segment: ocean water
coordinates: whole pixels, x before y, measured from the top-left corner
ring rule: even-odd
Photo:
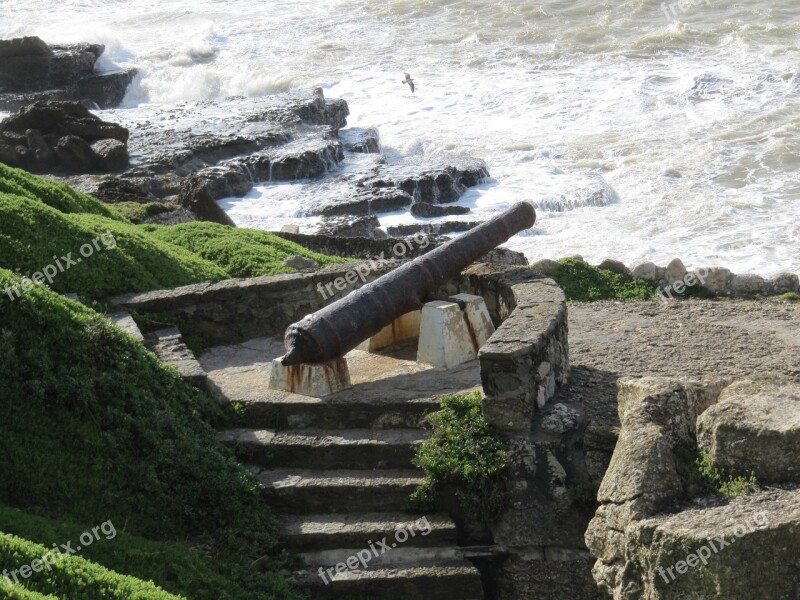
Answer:
[[[579,254],[595,262],[611,256],[630,264],[649,259],[663,265],[677,255],[690,267],[715,265],[766,275],[788,270],[800,273],[800,3],[795,0],[686,0],[682,3],[651,0],[545,0],[540,2],[456,0],[230,0],[224,3],[208,0],[0,0],[0,36],[38,35],[49,42],[100,41],[108,46],[101,67],[136,66],[141,72],[119,113],[135,121],[138,114],[158,115],[158,106],[235,96],[249,98],[320,85],[328,97],[345,97],[351,108],[350,126],[377,126],[389,158],[467,154],[487,161],[493,179],[466,194],[460,203],[473,207],[471,218],[486,217],[521,199],[538,205],[537,227],[507,244],[534,259]],[[260,186],[246,198],[223,202],[238,223],[266,228],[294,221],[311,230],[316,222],[302,214],[321,187],[304,183]],[[401,83],[403,71],[411,72],[418,86],[416,95]],[[394,214],[381,218],[383,225],[413,221],[408,215]]]

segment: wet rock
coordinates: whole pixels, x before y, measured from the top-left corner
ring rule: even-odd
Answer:
[[[75,100],[87,105],[108,108],[116,106],[121,102],[127,88],[135,74],[135,70],[106,74],[97,74],[94,70],[96,62],[104,50],[104,46],[96,44],[48,45],[38,37],[27,37],[0,41],[0,60],[0,110],[16,110],[30,103],[42,100]]]
[[[129,158],[126,144],[115,139],[105,139],[97,141],[90,146],[96,158],[95,163],[100,170],[107,171],[118,171],[128,166]]]
[[[182,182],[180,192],[178,198],[178,203],[184,208],[192,212],[199,220],[210,221],[234,227],[236,226],[231,219],[217,203],[213,195],[209,190],[209,186],[208,181],[200,177],[193,176],[186,179]]]
[[[374,128],[352,128],[340,131],[340,137],[346,150],[356,153],[380,153],[381,149],[380,138],[378,130]]]
[[[316,232],[322,235],[330,235],[344,237],[365,237],[375,239],[382,237],[376,232],[380,226],[378,218],[374,215],[370,215],[353,220],[349,219],[332,219],[328,221]]]
[[[411,205],[411,215],[420,218],[432,218],[451,215],[460,215],[470,213],[470,208],[463,206],[445,206],[437,205],[425,202],[419,202]]]
[[[113,177],[100,182],[97,187],[92,193],[96,197],[104,202],[112,204],[122,202],[130,202],[147,203],[154,202],[158,200],[156,196],[146,190],[144,186],[137,182],[121,178]]]

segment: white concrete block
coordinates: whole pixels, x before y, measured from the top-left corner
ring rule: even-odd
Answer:
[[[424,304],[422,311],[418,349],[417,361],[442,368],[451,368],[463,363],[477,358],[477,350],[471,338],[465,314],[456,303],[443,301],[434,301]]]
[[[419,337],[422,310],[416,310],[400,316],[374,336],[358,345],[358,349],[369,352],[374,352],[397,344],[403,341]]]
[[[474,340],[477,345],[476,353],[482,347],[495,331],[485,300],[480,296],[462,293],[451,297],[452,299],[465,306],[464,311]]]
[[[321,398],[351,387],[351,382],[347,362],[343,357],[323,363],[317,364],[305,364],[286,366],[281,364],[280,359],[272,360],[269,384],[269,388],[298,394],[311,397]]]

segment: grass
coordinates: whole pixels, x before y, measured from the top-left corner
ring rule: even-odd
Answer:
[[[431,436],[422,443],[413,462],[425,472],[424,481],[412,495],[411,503],[414,508],[428,509],[436,505],[445,489],[454,489],[460,506],[469,517],[484,521],[500,513],[507,504],[510,496],[510,464],[507,441],[483,417],[481,409],[481,394],[476,392],[470,395],[456,395],[443,398],[442,409],[428,416],[428,421],[432,429]]]
[[[227,271],[233,277],[251,277],[295,272],[294,270],[283,266],[283,261],[290,256],[299,255],[315,260],[322,266],[345,263],[347,259],[327,256],[310,251],[296,244],[264,231],[228,227],[223,225],[209,222],[193,222],[171,226],[142,226],[153,238],[180,247],[216,264]]]
[[[0,451],[0,481],[14,483],[0,486],[0,503],[53,520],[95,524],[111,520],[119,530],[141,538],[189,547],[218,563],[219,590],[228,589],[229,594],[189,594],[193,598],[293,598],[285,581],[287,565],[279,555],[276,521],[261,500],[255,481],[217,440],[212,424],[225,416],[217,404],[184,383],[177,372],[163,365],[157,358],[99,314],[38,285],[19,300],[0,299]],[[16,283],[19,277],[0,269],[0,286]],[[165,577],[164,587],[169,574],[163,569],[154,571],[152,577]]]
[[[753,493],[759,490],[759,483],[753,472],[747,477],[729,475],[724,468],[715,466],[709,453],[683,449],[675,453],[674,458],[676,469],[686,485],[689,495],[719,495],[731,498],[737,497]]]
[[[784,294],[779,297],[780,300],[793,303],[800,302],[800,294],[793,292],[789,292]]]
[[[652,299],[655,295],[657,287],[653,282],[589,265],[583,261],[575,258],[565,258],[558,261],[559,269],[554,274],[550,275],[563,290],[568,300],[579,302],[589,302],[603,300],[618,300],[631,301]]]

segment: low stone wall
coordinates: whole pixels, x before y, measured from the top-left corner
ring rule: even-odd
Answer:
[[[369,282],[397,266],[398,261],[388,261],[382,264],[376,263],[356,263],[332,266],[315,272],[227,280],[216,283],[201,283],[168,290],[162,290],[121,296],[114,299],[114,304],[125,309],[148,313],[159,313],[178,317],[187,321],[216,343],[231,343],[259,337],[282,336],[288,325],[338,299],[362,285],[362,280],[358,273],[365,273],[364,281]],[[338,281],[343,290],[337,290],[334,284]]]

